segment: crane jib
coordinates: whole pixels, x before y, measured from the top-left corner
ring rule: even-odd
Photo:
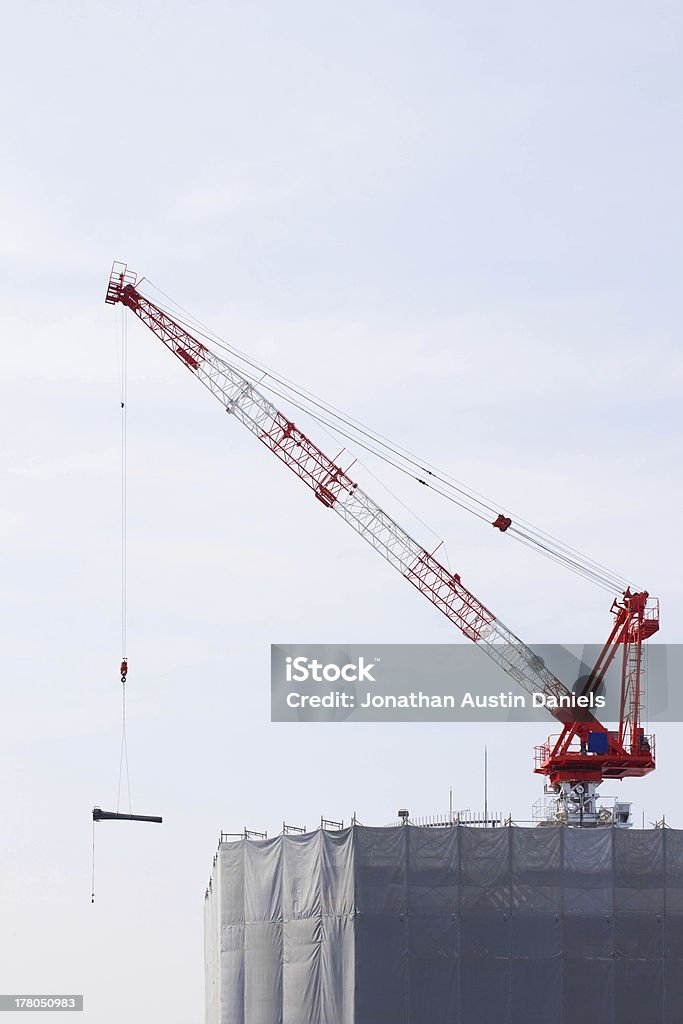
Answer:
[[[350,479],[344,470],[323,452],[234,367],[218,357],[188,331],[141,293],[129,281],[121,287],[118,299],[140,318],[179,360],[225,405],[226,409],[252,431],[258,439],[307,484],[321,503],[338,513],[469,639],[477,644],[529,693],[538,692],[553,698],[568,697],[571,692],[540,661],[538,657],[462,584],[460,576],[446,569]],[[564,723],[567,713],[552,711]]]

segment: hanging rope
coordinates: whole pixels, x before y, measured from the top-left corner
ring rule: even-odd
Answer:
[[[122,305],[121,334],[121,369],[120,392],[121,420],[121,652],[120,679],[122,686],[122,721],[117,800],[117,813],[119,810],[124,767],[128,800],[128,813],[132,813],[126,728],[126,687],[128,667],[127,651],[127,322],[125,309]]]
[[[91,893],[91,904],[94,904],[95,900],[95,821],[93,817],[92,828],[92,870]]]
[[[130,788],[129,767],[127,743],[126,730],[126,685],[122,678],[122,724],[118,783],[116,808],[118,814],[120,807],[120,800],[124,768],[125,766],[125,773],[128,802],[128,814],[132,813],[131,793]]]
[[[127,446],[127,321],[125,307],[121,306],[122,313],[121,328],[121,393],[120,397],[121,411],[121,649],[122,665],[121,669],[122,681],[125,687],[125,672],[122,666],[127,665],[126,655],[127,639],[126,635],[127,625]]]

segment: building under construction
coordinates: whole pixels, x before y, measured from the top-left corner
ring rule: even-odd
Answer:
[[[670,829],[471,827],[428,828],[408,825],[384,829],[355,825],[345,829],[220,843],[205,903],[206,1024],[679,1024],[683,1017],[683,831]]]

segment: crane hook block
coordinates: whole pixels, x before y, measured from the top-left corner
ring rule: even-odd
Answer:
[[[497,528],[502,532],[504,532],[511,526],[512,522],[511,518],[506,516],[501,513],[497,517],[492,524],[495,528]]]
[[[121,663],[120,670],[121,682],[125,685],[127,675],[128,665],[127,660],[128,659],[124,658]]]

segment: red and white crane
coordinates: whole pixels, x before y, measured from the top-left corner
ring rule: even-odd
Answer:
[[[190,330],[140,291],[138,278],[122,263],[114,262],[105,299],[111,305],[119,303],[130,309],[217,399],[229,413],[249,430],[309,487],[318,501],[341,517],[468,638],[479,646],[529,694],[542,693],[548,700],[549,710],[563,727],[559,737],[536,748],[535,771],[546,777],[555,794],[558,820],[589,826],[598,823],[597,788],[602,780],[644,776],[655,768],[653,737],[646,736],[642,724],[642,643],[659,628],[659,606],[645,591],[634,593],[628,588],[612,604],[615,626],[580,694],[589,697],[598,690],[612,661],[621,656],[620,716],[618,730],[609,730],[587,710],[576,710],[574,695],[530,648],[464,586],[459,575],[447,569],[361,489],[342,466],[329,457],[263,395],[243,373],[208,348]],[[491,524],[504,533],[511,525],[511,519],[501,513]]]

